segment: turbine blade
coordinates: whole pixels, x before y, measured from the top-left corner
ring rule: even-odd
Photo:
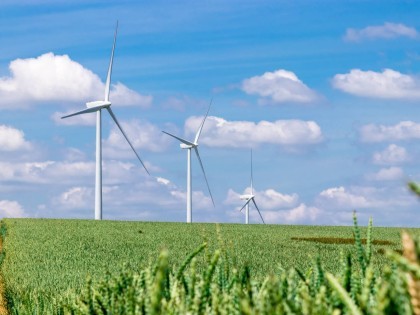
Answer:
[[[165,131],[161,131],[164,133],[172,137],[177,139],[183,143],[187,145],[195,146],[195,144],[191,142],[181,138]]]
[[[150,175],[150,174],[145,165],[129,140],[115,116],[110,107],[107,107],[107,109],[112,118],[120,130],[130,146],[140,162],[148,174]]]
[[[248,203],[249,205],[249,203],[251,200],[252,199],[248,199],[248,200],[239,211],[242,212],[242,211],[245,207]]]
[[[205,121],[207,117],[212,104],[212,98],[211,101],[205,116],[199,128],[195,137],[194,143],[197,144],[199,138],[201,134],[203,126],[204,126]]]
[[[215,205],[213,197],[211,192],[210,189],[206,175],[201,159],[198,151],[197,147],[194,147],[195,152],[199,161],[199,163],[203,172],[204,176],[207,186],[208,190],[212,200],[212,202],[215,208]]]
[[[113,62],[114,56],[114,52],[116,44],[116,40],[118,28],[118,20],[116,26],[116,27],[114,35],[114,39],[113,44],[110,61],[108,70],[106,82],[105,87],[105,96],[104,100],[107,101],[109,101],[110,88],[112,71]]]
[[[257,205],[254,199],[255,198],[251,198],[259,214],[261,218],[263,223],[265,224],[265,222]]]
[[[103,108],[102,106],[97,106],[99,107],[93,107],[82,110],[65,116],[61,117],[61,119],[62,119],[78,115],[88,113],[95,112]]]

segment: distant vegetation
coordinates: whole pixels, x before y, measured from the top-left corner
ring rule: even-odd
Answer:
[[[5,280],[7,297],[12,314],[46,314],[50,313],[101,314],[127,314],[185,314],[188,310],[195,314],[217,313],[234,314],[293,314],[326,314],[337,308],[346,312],[354,308],[363,313],[383,314],[371,311],[380,303],[385,310],[406,311],[411,308],[402,269],[391,269],[389,257],[383,254],[386,249],[401,250],[400,228],[374,228],[373,238],[366,228],[306,226],[207,224],[132,222],[65,220],[5,219],[2,227],[7,230],[4,246],[5,256],[1,269]],[[410,229],[411,234],[420,235],[419,229]],[[349,244],[348,239],[356,239],[356,245]],[[366,239],[365,250],[362,244],[362,238]],[[326,244],[323,239],[336,240]]]

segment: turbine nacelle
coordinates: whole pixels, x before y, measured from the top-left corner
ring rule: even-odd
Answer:
[[[183,149],[189,149],[194,148],[198,146],[198,144],[193,144],[189,145],[191,144],[180,143],[180,148]]]
[[[240,195],[240,199],[243,200],[249,200],[255,197],[255,195],[249,194],[243,194],[245,195]]]
[[[103,108],[111,106],[111,102],[109,101],[94,101],[90,102],[87,102],[86,105],[87,108]]]

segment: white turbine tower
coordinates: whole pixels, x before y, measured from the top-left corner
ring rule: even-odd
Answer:
[[[246,200],[246,202],[240,210],[242,213],[242,211],[245,207],[245,223],[248,224],[249,224],[249,205],[251,201],[252,201],[260,216],[263,223],[265,224],[264,220],[258,207],[255,201],[255,196],[253,193],[253,176],[252,157],[252,149],[251,152],[251,194],[248,194],[240,195],[240,199],[242,200]]]
[[[187,149],[187,223],[192,223],[192,183],[191,160],[191,149],[194,149],[195,152],[203,173],[212,202],[214,207],[214,201],[210,189],[204,168],[198,151],[198,141],[204,125],[206,119],[211,106],[211,102],[210,105],[204,118],[197,132],[195,137],[194,142],[191,142],[169,133],[164,131],[162,132],[182,142],[180,145],[181,149]]]
[[[117,23],[114,38],[110,61],[105,87],[104,100],[90,102],[86,103],[87,109],[82,110],[61,118],[65,118],[82,114],[95,112],[97,113],[96,122],[96,165],[95,188],[95,220],[102,220],[102,159],[101,136],[101,110],[106,109],[120,130],[130,146],[148,174],[150,174],[123,130],[116,117],[111,109],[111,103],[109,99],[112,69],[118,26],[118,21]]]

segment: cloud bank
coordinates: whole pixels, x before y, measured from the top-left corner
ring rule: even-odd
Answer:
[[[313,145],[323,142],[323,137],[320,126],[314,121],[290,120],[278,120],[273,122],[265,121],[261,121],[257,123],[249,121],[228,121],[219,117],[211,116],[207,118],[200,140],[201,143],[213,147],[249,148],[264,144],[278,145],[287,148],[301,146]],[[186,120],[184,128],[187,135],[191,137],[197,132],[198,128],[202,121],[203,117],[192,116]]]

